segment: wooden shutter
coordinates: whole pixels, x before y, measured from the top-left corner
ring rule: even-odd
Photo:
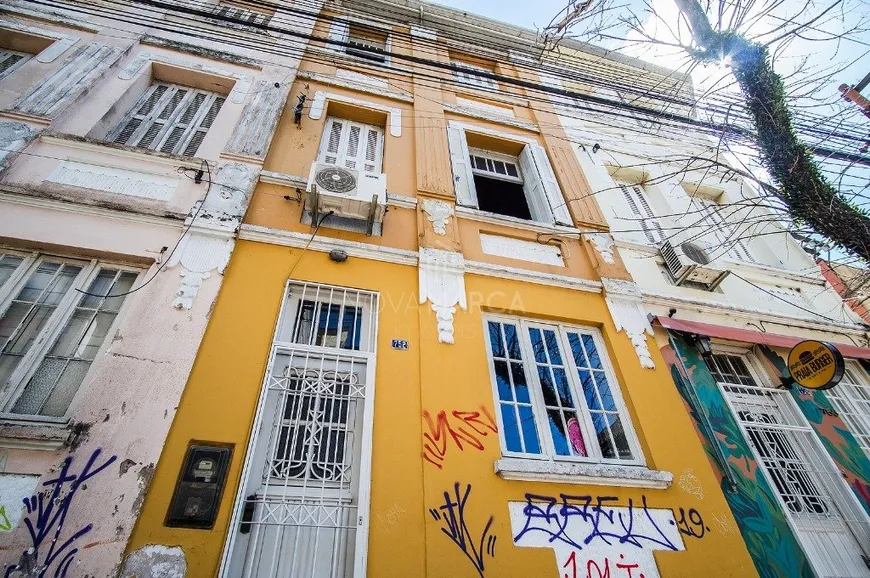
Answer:
[[[328,164],[339,164],[339,159],[341,148],[342,135],[345,125],[345,121],[334,118],[327,118],[324,128],[319,155],[319,161]]]
[[[552,169],[549,159],[544,148],[536,143],[529,143],[523,150],[529,149],[532,155],[543,188],[544,200],[548,206],[550,213],[544,220],[571,226],[573,221],[560,187]]]
[[[618,183],[618,184],[635,219],[649,243],[656,245],[660,244],[665,238],[663,231],[652,208],[646,198],[643,188],[639,185]],[[637,227],[630,227],[633,229]]]
[[[199,147],[225,100],[217,94],[164,83],[156,83],[150,87],[125,121],[116,129],[113,142],[157,150],[173,154],[193,155]]]
[[[23,52],[0,49],[0,78],[4,77],[12,72],[30,58],[31,55]]]
[[[523,179],[523,187],[526,199],[528,203],[532,219],[539,222],[550,223],[554,223],[553,214],[548,204],[543,180],[540,176],[536,166],[531,145],[527,145],[522,150],[518,158],[519,164]]]
[[[468,148],[464,130],[458,127],[447,126],[448,144],[451,160],[455,194],[457,204],[470,207],[478,207],[477,195],[470,164]]]
[[[382,153],[384,133],[380,127],[329,117],[325,125],[321,145],[321,149],[318,156],[319,162],[338,165],[351,169],[367,172],[378,173],[382,172]]]
[[[718,250],[726,250],[727,254],[739,260],[755,262],[744,240],[740,239],[735,228],[726,219],[720,211],[724,208],[716,202],[698,197],[692,197],[700,206],[703,219],[722,246]]]

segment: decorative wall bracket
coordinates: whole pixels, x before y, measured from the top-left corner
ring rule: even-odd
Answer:
[[[181,280],[172,306],[177,309],[189,310],[205,279],[210,277],[211,271],[215,270],[222,275],[228,262],[234,246],[234,239],[229,236],[190,231],[181,241],[178,247],[167,265],[169,268],[181,263],[182,268],[180,272]]]
[[[642,367],[651,369],[655,368],[646,339],[646,335],[652,336],[653,332],[643,306],[640,290],[634,282],[616,279],[603,278],[601,279],[605,292],[605,299],[617,331],[624,331],[631,341]]]
[[[601,257],[602,261],[608,264],[615,264],[614,251],[614,239],[609,233],[587,233],[582,236],[589,241]]]
[[[454,340],[454,316],[457,304],[462,310],[467,310],[467,304],[464,281],[465,262],[461,253],[429,248],[419,248],[419,303],[424,304],[428,299],[436,316],[439,342],[453,344]]]
[[[434,232],[439,235],[446,235],[446,228],[449,218],[454,214],[454,210],[452,206],[446,202],[434,199],[430,199],[422,202],[422,209],[426,214],[428,219],[432,224]]]

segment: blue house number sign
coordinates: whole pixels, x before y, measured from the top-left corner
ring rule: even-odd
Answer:
[[[408,350],[409,346],[409,342],[405,340],[393,339],[392,342],[392,348],[399,350]]]

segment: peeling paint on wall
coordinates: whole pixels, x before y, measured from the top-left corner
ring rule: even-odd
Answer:
[[[183,550],[180,546],[146,545],[140,549],[132,552],[126,557],[120,578],[184,578],[187,570],[186,558]]]
[[[0,474],[0,532],[10,532],[16,528],[21,518],[24,505],[24,500],[32,496],[40,476],[34,475],[24,475]]]

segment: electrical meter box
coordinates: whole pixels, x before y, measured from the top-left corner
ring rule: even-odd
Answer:
[[[182,527],[208,529],[213,527],[228,472],[232,450],[228,447],[201,445],[192,445],[188,448],[183,467],[178,479],[165,524],[172,527]]]

